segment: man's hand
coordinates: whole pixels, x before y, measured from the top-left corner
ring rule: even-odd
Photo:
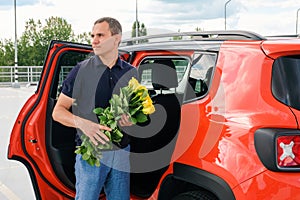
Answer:
[[[111,131],[111,128],[101,125],[97,123],[92,122],[92,121],[80,118],[78,120],[78,117],[75,121],[75,122],[77,126],[83,133],[89,137],[92,142],[96,145],[100,142],[102,144],[108,143],[109,139],[103,132],[104,130]]]
[[[122,126],[130,126],[134,124],[130,121],[130,117],[128,115],[124,114],[120,117],[122,118],[119,120],[119,125]]]

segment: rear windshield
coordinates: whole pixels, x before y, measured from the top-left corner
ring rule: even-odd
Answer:
[[[291,56],[281,57],[276,60],[275,61],[273,65],[272,76],[272,92],[276,99],[277,99],[281,102],[298,110],[300,110],[300,55],[295,55],[297,56]]]

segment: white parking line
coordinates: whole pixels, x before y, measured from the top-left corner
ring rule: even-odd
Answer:
[[[1,182],[0,183],[0,193],[4,195],[8,200],[21,200],[18,196],[11,191],[8,187]]]

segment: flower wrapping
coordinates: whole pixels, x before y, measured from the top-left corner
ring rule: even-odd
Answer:
[[[120,89],[120,95],[113,94],[109,102],[110,106],[104,109],[100,107],[93,110],[93,111],[98,117],[101,125],[108,126],[113,130],[102,132],[111,140],[105,144],[98,143],[96,146],[85,134],[81,135],[82,144],[76,147],[75,154],[81,154],[83,160],[87,161],[89,165],[100,167],[100,160],[102,157],[102,150],[108,150],[113,148],[113,142],[117,143],[121,142],[123,135],[119,127],[118,126],[118,122],[123,114],[128,115],[130,119],[133,124],[146,122],[148,120],[147,116],[155,112],[155,109],[152,101],[145,86],[140,85],[138,81],[134,77],[129,81],[128,85]]]

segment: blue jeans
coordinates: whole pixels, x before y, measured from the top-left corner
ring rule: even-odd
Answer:
[[[107,200],[130,200],[130,172],[129,155],[130,148],[129,144],[126,148],[118,150],[112,151],[103,151],[103,158],[102,156],[100,167],[90,166],[86,161],[82,159],[81,155],[76,155],[75,171],[76,179],[76,195],[75,200],[98,200],[100,193],[103,187],[106,195]]]

